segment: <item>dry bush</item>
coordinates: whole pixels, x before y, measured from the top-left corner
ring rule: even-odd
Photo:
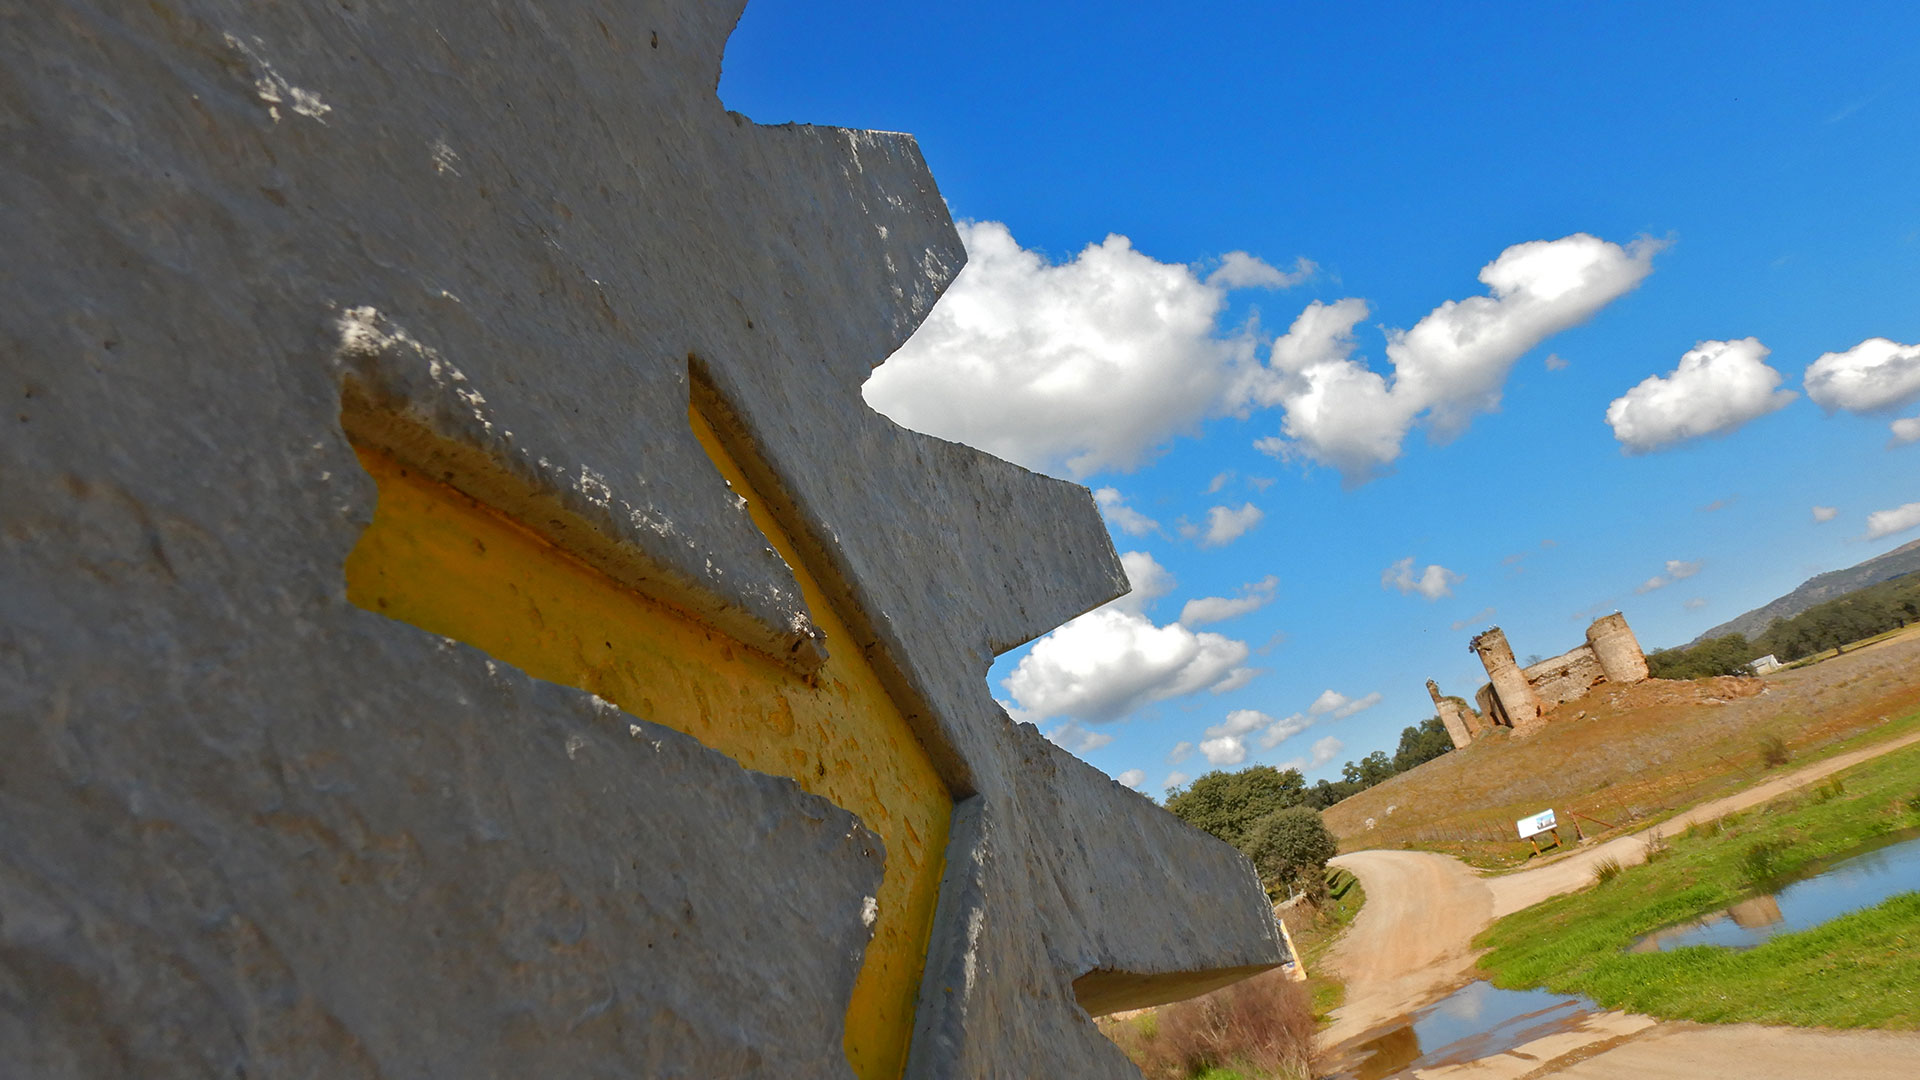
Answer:
[[[1601,860],[1594,865],[1592,872],[1593,879],[1596,885],[1604,885],[1618,877],[1623,872],[1623,867],[1619,860],[1614,858],[1607,858]]]
[[[1758,743],[1759,756],[1764,766],[1771,768],[1786,765],[1790,759],[1790,752],[1785,742],[1780,736],[1770,734],[1761,738]]]
[[[1159,1008],[1150,1024],[1123,1025],[1109,1029],[1109,1034],[1150,1080],[1184,1080],[1208,1069],[1228,1068],[1256,1078],[1304,1078],[1311,1075],[1311,1058],[1315,1029],[1311,1003],[1305,988],[1277,968],[1206,995]]]

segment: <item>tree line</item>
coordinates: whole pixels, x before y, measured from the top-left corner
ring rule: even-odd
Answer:
[[[1383,749],[1343,765],[1341,781],[1322,780],[1308,786],[1300,769],[1257,765],[1235,771],[1211,771],[1168,793],[1165,807],[1188,823],[1231,844],[1249,857],[1271,894],[1300,891],[1318,899],[1323,888],[1325,863],[1335,852],[1335,841],[1321,819],[1320,810],[1454,749],[1438,716],[1404,729],[1395,753],[1390,757]]]
[[[1748,665],[1758,657],[1770,654],[1787,663],[1898,628],[1920,619],[1920,572],[1877,583],[1816,605],[1792,617],[1775,620],[1757,639],[1750,640],[1738,632],[1688,646],[1656,651],[1647,657],[1650,675],[1661,679],[1688,679],[1748,673]]]

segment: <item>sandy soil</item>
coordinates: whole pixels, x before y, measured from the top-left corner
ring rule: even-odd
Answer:
[[[1368,901],[1326,961],[1347,983],[1347,1000],[1318,1041],[1328,1051],[1402,1020],[1406,1014],[1470,980],[1476,955],[1471,940],[1495,918],[1591,884],[1593,863],[1612,856],[1625,864],[1644,860],[1645,833],[1569,853],[1537,868],[1499,876],[1482,875],[1450,856],[1415,851],[1357,851],[1332,860],[1361,878]],[[1773,1077],[1904,1078],[1920,1074],[1920,1035],[1876,1032],[1850,1033],[1743,1025],[1717,1027],[1657,1022],[1620,1013],[1602,1013],[1579,1029],[1479,1061],[1418,1072],[1421,1077],[1472,1077],[1487,1080],[1624,1077],[1748,1080]],[[1747,808],[1871,758],[1920,741],[1919,732],[1789,772],[1740,793],[1695,808],[1659,827],[1669,833]]]

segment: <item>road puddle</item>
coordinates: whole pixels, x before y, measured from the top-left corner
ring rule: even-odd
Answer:
[[[1461,1064],[1512,1050],[1540,1038],[1573,1029],[1598,1010],[1592,1002],[1578,996],[1554,994],[1544,990],[1502,990],[1482,980],[1467,985],[1435,1003],[1413,1012],[1399,1024],[1352,1046],[1336,1064],[1332,1080],[1387,1080],[1415,1069]]]
[[[1867,850],[1804,868],[1793,883],[1773,893],[1752,897],[1699,919],[1650,933],[1628,947],[1631,952],[1653,952],[1698,945],[1745,949],[1757,946],[1775,935],[1812,928],[1850,912],[1872,907],[1899,893],[1920,890],[1920,830],[1907,830],[1881,838]]]

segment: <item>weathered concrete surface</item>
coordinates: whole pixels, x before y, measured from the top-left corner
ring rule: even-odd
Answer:
[[[805,556],[831,570],[855,632],[959,799],[908,1072],[918,1076],[1131,1075],[1074,1000],[1074,983],[1139,1001],[1281,959],[1270,916],[1245,861],[1007,720],[983,685],[990,658],[1123,590],[1119,565],[1085,491],[890,424],[859,401],[859,384],[917,325],[962,262],[957,237],[910,137],[806,127],[763,128],[725,112],[711,91],[738,4],[417,3],[401,7],[185,0],[122,8],[49,0],[0,4],[0,391],[0,597],[0,1072],[39,1076],[369,1075],[847,1075],[839,1034],[883,853],[850,815],[668,731],[347,603],[341,565],[371,516],[374,489],[341,431],[343,389],[431,438],[402,447],[474,496],[497,507],[628,586],[699,609],[727,634],[805,669],[819,662],[819,634],[794,582],[688,430],[689,364],[748,446],[755,485],[780,500]]]

